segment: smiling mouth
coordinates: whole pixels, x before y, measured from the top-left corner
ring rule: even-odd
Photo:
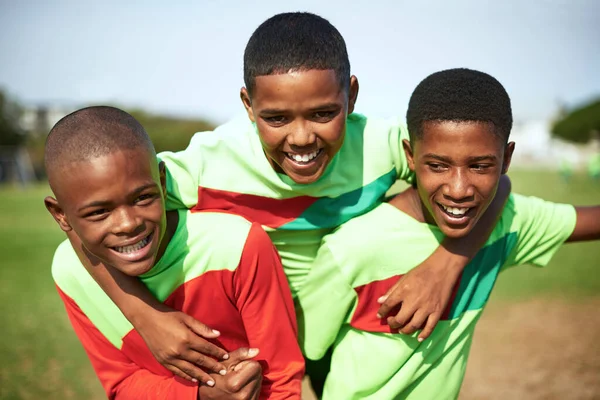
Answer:
[[[453,207],[442,205],[444,204],[437,203],[438,207],[449,217],[456,220],[460,220],[469,216],[471,211],[475,209],[474,207]]]
[[[150,242],[154,233],[154,231],[136,243],[126,246],[120,246],[112,247],[112,249],[119,253],[124,254],[128,254],[133,253],[140,250],[148,245]]]
[[[312,152],[308,153],[301,154],[288,152],[284,152],[287,158],[299,165],[307,165],[314,161],[317,157],[321,155],[324,149],[319,149]]]

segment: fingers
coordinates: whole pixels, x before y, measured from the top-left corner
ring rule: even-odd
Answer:
[[[255,357],[258,353],[258,349],[252,348],[239,348],[230,354],[231,357],[226,361],[226,364],[218,362],[211,358],[203,355],[197,352],[183,354],[169,364],[167,368],[176,375],[188,380],[195,381],[206,384],[210,386],[214,386],[214,381],[206,371],[218,373],[224,376],[228,370],[233,370],[235,366],[241,362]]]
[[[390,288],[387,293],[379,298],[377,302],[381,304],[377,314],[377,318],[382,318],[388,315],[392,309],[399,306],[403,299],[401,296],[402,290],[401,292],[400,287],[402,280],[400,280]]]
[[[198,380],[185,373],[178,368],[172,365],[165,365],[165,369],[166,368],[176,376],[177,376],[183,379],[193,382],[198,382]]]
[[[222,363],[209,356],[204,355],[202,350],[206,347],[196,342],[205,340],[195,336],[179,344],[174,348],[169,351],[158,360],[166,367],[172,365],[180,369],[182,365],[196,365],[192,368],[188,367],[184,371],[193,378],[200,380],[207,374],[204,371],[223,374],[226,370],[226,366]],[[207,342],[205,344],[211,344]]]
[[[418,310],[419,311],[415,312],[411,319],[406,322],[401,328],[398,332],[405,334],[410,335],[422,328],[429,314],[426,312]]]
[[[189,349],[199,353],[201,357],[208,356],[218,360],[225,360],[229,358],[229,353],[214,344],[196,336],[191,339],[188,345]],[[220,365],[222,369],[223,365],[215,361],[215,363]],[[188,360],[190,361],[197,362],[194,360]],[[219,372],[216,369],[215,372]]]
[[[229,353],[230,357],[225,363],[229,369],[234,369],[235,366],[243,361],[248,360],[254,357],[259,353],[259,349],[255,348],[248,348],[242,347],[244,348],[239,348]]]
[[[388,317],[387,322],[392,330],[397,330],[405,326],[407,322],[411,320],[415,312],[415,308],[409,308],[408,304],[403,303],[397,315]]]
[[[169,352],[168,356],[163,357],[164,361],[161,363],[175,374],[183,378],[189,379],[176,372],[179,370],[193,379],[205,383],[208,381],[210,372],[218,373],[222,375],[226,373],[227,367],[222,363],[217,361],[213,358],[191,348],[193,346],[197,346],[193,343],[185,342]],[[199,340],[204,340],[196,336],[195,338]],[[169,367],[174,367],[173,369]]]
[[[193,382],[197,382],[210,386],[215,386],[215,381],[210,375],[194,365],[186,361],[180,360],[175,364],[167,366],[167,367],[173,374],[185,379],[189,380]]]
[[[228,385],[230,390],[234,392],[238,392],[245,388],[250,393],[254,392],[257,385],[259,388],[262,381],[262,368],[258,362],[251,360],[244,360],[234,367],[234,371],[229,373]],[[252,381],[254,385],[249,385]]]
[[[204,356],[203,354],[197,352],[185,359],[190,361],[194,367],[193,372],[200,371],[206,371],[218,373],[223,375],[227,372],[227,368],[224,364],[217,361],[210,357]]]
[[[190,346],[193,349],[201,353],[215,358],[221,360],[226,360],[229,356],[227,352],[214,344],[205,340],[200,339],[196,340],[192,339]],[[219,336],[220,332],[212,329],[192,317],[186,315],[185,322],[192,332],[201,337],[211,339]]]
[[[441,314],[439,313],[431,313],[427,319],[427,322],[422,332],[418,335],[418,339],[420,342],[426,339],[431,335],[441,316]]]
[[[188,315],[186,319],[185,317],[185,322],[188,327],[198,335],[207,338],[217,338],[221,333],[217,330],[212,329],[207,326],[194,318]]]

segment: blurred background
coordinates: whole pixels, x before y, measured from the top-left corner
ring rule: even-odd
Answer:
[[[63,236],[43,207],[43,198],[50,193],[43,175],[43,146],[47,132],[63,115],[89,104],[113,104],[133,113],[147,129],[159,151],[183,149],[194,132],[208,130],[242,112],[239,90],[242,86],[242,57],[247,40],[257,25],[278,12],[308,10],[329,19],[346,38],[352,69],[361,84],[357,111],[372,116],[404,116],[412,89],[430,73],[446,68],[467,67],[491,73],[505,86],[512,100],[515,123],[511,139],[517,143],[510,174],[514,191],[580,205],[600,203],[600,2],[592,0],[480,1],[382,1],[357,4],[339,1],[174,1],[170,2],[148,1],[17,1],[0,0],[0,319],[3,331],[0,347],[0,399],[102,399],[102,391],[82,349],[70,327],[50,275],[51,255]],[[600,244],[589,243],[565,246],[546,269],[523,267],[505,272],[478,327],[460,399],[600,399]]]

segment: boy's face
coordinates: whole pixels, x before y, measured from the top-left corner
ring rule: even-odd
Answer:
[[[166,227],[166,218],[163,194],[165,182],[164,164],[158,165],[154,156],[149,154],[145,148],[116,152],[86,161],[74,163],[53,181],[53,189],[57,199],[49,197],[45,199],[46,206],[65,232],[74,231],[80,239],[85,249],[104,262],[131,276],[138,276],[150,270],[153,266],[159,253],[163,251],[161,243]]]
[[[250,119],[256,123],[265,154],[275,170],[286,175],[298,184],[308,184],[316,181],[321,177],[329,163],[343,144],[345,134],[346,116],[353,111],[358,91],[358,82],[355,76],[351,77],[349,91],[341,87],[334,70],[308,70],[256,77],[251,99],[245,87],[241,92],[241,97]]]
[[[495,196],[500,176],[507,171],[514,148],[514,141],[505,145],[503,140],[495,134],[491,123],[475,122],[424,122],[422,137],[415,140],[412,148],[408,141],[403,142],[410,168],[415,172],[419,195],[426,211],[425,215],[429,223],[436,224],[446,236],[454,238],[463,237],[469,233],[483,214]]]

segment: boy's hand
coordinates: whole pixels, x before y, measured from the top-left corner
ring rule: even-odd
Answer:
[[[381,306],[378,312],[378,318],[384,318],[395,307],[402,305],[397,315],[388,317],[387,322],[392,329],[398,329],[400,333],[411,334],[418,330],[423,329],[417,340],[422,341],[430,336],[447,306],[453,289],[463,269],[449,267],[447,263],[448,259],[444,259],[440,252],[435,252],[432,256],[400,278],[396,284],[383,296],[378,299]]]
[[[162,309],[140,322],[138,331],[154,356],[161,364],[175,375],[185,379],[203,384],[214,384],[214,380],[206,371],[221,373],[226,372],[226,366],[222,363],[215,360],[225,360],[230,357],[227,352],[205,339],[217,338],[220,333],[212,329],[186,314],[169,308],[163,305]],[[147,323],[152,323],[151,327]]]
[[[261,391],[262,377],[262,369],[259,363],[250,359],[258,354],[258,349],[240,348],[230,353],[230,358],[222,363],[226,364],[227,373],[223,376],[215,373],[212,376],[216,385],[212,386],[201,385],[198,394],[198,399],[205,400],[254,400],[258,399]]]

